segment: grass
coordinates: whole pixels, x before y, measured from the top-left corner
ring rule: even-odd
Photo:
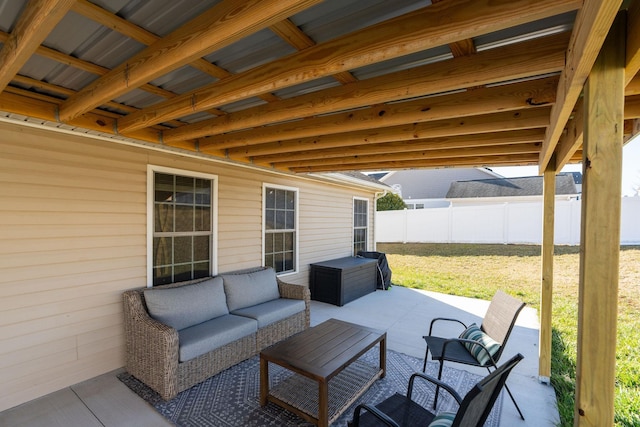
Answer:
[[[489,300],[497,290],[501,289],[523,300],[530,306],[539,310],[541,265],[540,247],[533,245],[420,244],[378,244],[377,250],[386,253],[392,272],[393,284],[450,294]],[[621,247],[616,359],[615,425],[621,427],[640,427],[640,318],[640,246]],[[551,382],[556,392],[562,427],[573,426],[577,340],[577,327],[579,275],[579,247],[560,246],[555,248],[552,333],[552,371]]]

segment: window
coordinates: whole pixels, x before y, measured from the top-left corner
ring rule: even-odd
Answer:
[[[364,199],[358,199],[354,198],[353,205],[353,254],[356,255],[360,251],[366,251],[368,246],[367,244],[368,226],[368,200]]]
[[[215,176],[191,176],[182,170],[180,175],[171,170],[156,168],[149,173],[152,187],[152,236],[150,260],[151,285],[158,285],[205,277],[212,274],[213,246]]]
[[[273,267],[276,273],[294,272],[296,268],[297,246],[297,189],[272,186],[264,186],[264,193],[264,265]]]

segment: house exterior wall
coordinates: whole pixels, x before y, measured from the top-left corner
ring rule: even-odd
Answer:
[[[147,166],[153,165],[218,175],[217,273],[262,265],[262,183],[291,186],[299,189],[299,264],[297,272],[283,277],[287,282],[307,284],[310,263],[352,254],[353,196],[369,199],[369,247],[373,250],[374,235],[373,222],[374,190],[257,170],[85,137],[0,122],[0,330],[0,411],[125,365],[121,294],[124,290],[145,286],[147,279]]]
[[[401,196],[407,203],[411,203],[415,199],[421,200],[426,199],[445,199],[452,182],[457,181],[486,179],[498,177],[499,176],[487,169],[481,168],[447,168],[443,169],[432,169],[402,170],[391,172],[380,180],[390,186],[399,186],[401,192]]]

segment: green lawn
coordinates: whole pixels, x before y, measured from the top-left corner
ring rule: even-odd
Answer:
[[[396,285],[489,300],[497,290],[501,289],[523,300],[531,307],[539,309],[541,264],[540,247],[533,245],[416,244],[378,244],[377,250],[386,253],[392,272],[392,283]],[[616,377],[615,426],[640,427],[640,316],[640,246],[621,248],[620,257],[619,312]],[[554,265],[552,377],[551,381],[556,391],[562,426],[573,426],[577,327],[577,308],[579,280],[579,247],[558,246],[555,251]]]

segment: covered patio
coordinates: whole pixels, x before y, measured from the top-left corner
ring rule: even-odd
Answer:
[[[568,163],[584,163],[577,371],[575,422],[576,426],[604,426],[613,424],[622,145],[639,132],[640,104],[640,0],[441,0],[437,1],[251,0],[137,2],[121,0],[0,0],[0,141],[3,197],[3,259],[0,297],[12,305],[3,308],[0,334],[4,371],[13,381],[0,401],[5,409],[87,378],[123,365],[120,295],[124,289],[152,285],[153,211],[152,168],[175,168],[195,174],[209,174],[213,194],[221,184],[220,224],[212,222],[209,274],[265,263],[261,192],[271,183],[282,191],[294,181],[304,199],[299,262],[287,272],[298,284],[307,284],[309,264],[329,256],[346,256],[353,251],[352,201],[359,199],[373,207],[378,190],[359,186],[336,185],[337,174],[356,171],[473,166],[537,165],[545,183],[544,198],[540,328],[536,332],[538,357],[528,357],[524,363],[538,362],[530,378],[546,382],[550,379],[555,175]],[[343,207],[329,212],[333,194],[341,192]],[[340,217],[342,228],[334,229],[334,219]],[[363,243],[374,250],[371,238]]]
[[[425,334],[432,318],[440,316],[461,318],[468,322],[480,322],[488,305],[488,301],[460,297],[394,286],[388,291],[378,290],[341,307],[314,301],[311,307],[311,322],[312,326],[331,318],[335,318],[376,328],[387,332],[388,349],[419,358],[424,358],[425,344],[421,336]],[[146,427],[172,425],[143,400],[135,394],[115,377],[119,370],[92,379],[9,410],[0,413],[0,424],[7,427],[28,426],[66,427],[72,425],[116,427],[131,425]],[[559,421],[553,388],[540,383],[537,378],[539,321],[536,310],[526,307],[520,314],[504,354],[505,360],[518,352],[526,356],[510,376],[508,382],[525,416],[525,421],[521,420],[512,403],[505,397],[502,406],[501,426],[544,427],[555,427]],[[475,369],[476,374],[484,376],[487,371]],[[472,367],[458,366],[456,367],[474,371]]]

